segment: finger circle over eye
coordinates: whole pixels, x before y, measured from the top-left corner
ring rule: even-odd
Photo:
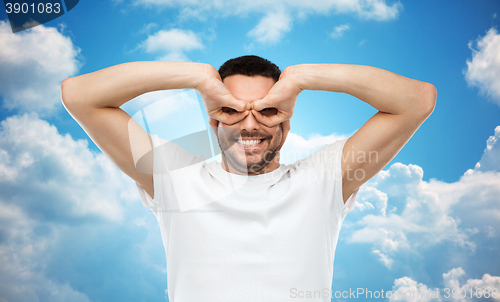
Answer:
[[[267,126],[268,126],[269,118],[266,118],[268,117],[262,115],[260,112],[253,109],[252,111],[251,111],[253,115],[258,122]]]

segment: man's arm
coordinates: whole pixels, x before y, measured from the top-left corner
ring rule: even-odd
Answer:
[[[346,93],[354,96],[371,105],[379,111],[371,118],[352,136],[345,143],[342,156],[343,188],[343,198],[344,202],[364,183],[385,167],[396,155],[434,110],[437,93],[435,87],[431,84],[407,78],[382,69],[367,66],[332,64],[305,64],[292,66],[285,69],[282,75],[283,85],[294,87],[290,90],[322,90]],[[256,109],[261,111],[261,107],[269,107],[272,102],[268,101],[258,105]],[[277,90],[282,90],[277,87],[271,94],[278,95]]]
[[[147,153],[151,154],[152,144],[148,135],[130,116],[119,107],[126,102],[142,94],[157,90],[194,88],[198,90],[216,116],[219,111],[218,103],[234,104],[236,110],[242,110],[239,103],[234,101],[221,81],[218,72],[210,65],[206,64],[182,62],[134,62],[114,66],[91,73],[64,80],[61,86],[63,103],[70,114],[82,127],[104,154],[113,161],[116,166],[143,187],[150,196],[154,199],[154,194],[152,170],[152,159],[145,164],[152,173],[142,173],[136,168],[137,160]]]

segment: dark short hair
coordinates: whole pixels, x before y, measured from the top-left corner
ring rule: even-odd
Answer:
[[[277,82],[280,76],[281,72],[278,66],[268,60],[258,56],[252,55],[247,55],[231,59],[225,62],[219,69],[219,73],[222,80],[227,77],[233,75],[241,74],[247,76],[254,76],[259,75],[272,78]]]

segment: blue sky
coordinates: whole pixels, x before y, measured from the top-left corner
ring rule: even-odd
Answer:
[[[117,0],[113,1],[82,1],[67,14],[41,26],[14,34],[10,31],[5,11],[0,12],[0,252],[0,301],[164,301],[166,285],[165,257],[158,227],[153,215],[141,205],[134,183],[115,168],[94,145],[61,105],[59,86],[63,79],[125,62],[144,60],[181,60],[210,63],[217,68],[227,59],[246,54],[261,55],[282,67],[303,63],[338,63],[371,65],[434,84],[439,92],[435,111],[392,162],[360,190],[355,210],[346,217],[337,249],[333,285],[335,290],[363,287],[370,290],[441,289],[456,287],[466,289],[483,286],[500,287],[500,134],[500,35],[498,31],[500,8],[499,1],[335,1],[228,1]],[[322,145],[352,134],[377,111],[351,96],[327,92],[305,91],[299,97],[285,151],[306,154]],[[192,128],[183,127],[188,132],[204,129],[203,113],[195,94],[156,93],[132,101],[123,108],[131,114],[159,100],[165,100],[165,116],[173,116],[187,107]],[[160,119],[155,129],[169,129]],[[173,130],[169,135],[183,135]]]

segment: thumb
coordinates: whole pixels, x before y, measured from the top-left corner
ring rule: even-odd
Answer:
[[[209,124],[212,129],[216,129],[218,126],[219,121],[211,117],[209,117]]]

